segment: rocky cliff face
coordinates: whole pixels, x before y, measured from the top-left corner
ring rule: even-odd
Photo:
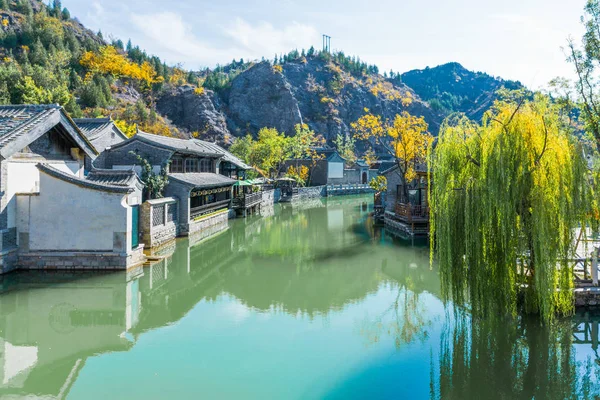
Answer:
[[[303,122],[297,99],[292,92],[292,87],[282,74],[277,72],[267,61],[256,65],[246,71],[233,80],[228,98],[229,115],[234,133],[238,135],[248,132],[255,133],[262,127],[272,127],[280,131],[292,133],[296,124]]]
[[[345,71],[336,63],[316,57],[285,63],[280,67],[273,67],[268,61],[253,65],[234,79],[229,89],[216,94],[208,90],[202,95],[195,94],[191,86],[168,91],[158,101],[157,108],[178,126],[187,130],[200,132],[205,138],[227,144],[230,138],[250,133],[255,135],[261,127],[272,127],[289,134],[293,133],[295,124],[304,123],[331,142],[338,134],[347,135],[351,134],[350,124],[369,111],[390,120],[403,111],[426,118],[431,133],[436,134],[444,117],[451,111],[468,111],[470,104],[479,116],[479,110],[493,100],[493,91],[502,86],[505,81],[456,67],[452,69],[453,73],[438,73],[437,80],[429,73],[410,72],[405,79],[386,79],[380,75],[355,76]],[[456,95],[463,102],[453,109],[445,104],[441,107],[434,94],[424,89],[433,85]]]
[[[173,89],[167,90],[158,100],[156,104],[157,111],[167,117],[180,128],[188,130],[190,132],[198,132],[199,137],[205,140],[216,142],[222,145],[226,145],[230,144],[232,139],[226,120],[225,113],[220,110],[221,106],[219,99],[211,90],[205,90],[200,94],[196,93],[193,86],[186,85]]]

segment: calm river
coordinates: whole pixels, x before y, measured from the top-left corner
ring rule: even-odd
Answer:
[[[161,253],[167,258],[153,266],[115,274],[17,273],[0,280],[0,397],[41,396],[52,398],[89,399],[421,399],[433,398],[534,399],[595,398],[599,393],[600,360],[598,352],[599,317],[583,313],[545,329],[534,319],[511,320],[502,316],[472,323],[467,311],[455,311],[441,302],[438,272],[429,268],[428,249],[422,244],[407,244],[391,238],[384,230],[374,229],[368,215],[372,208],[370,197],[350,197],[316,201],[299,206],[277,205],[266,217],[231,220],[229,229],[197,244],[183,239]]]

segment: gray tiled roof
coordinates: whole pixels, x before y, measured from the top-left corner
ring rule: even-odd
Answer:
[[[126,186],[122,184],[114,184],[98,182],[76,176],[59,170],[46,164],[36,164],[37,168],[41,171],[58,179],[83,187],[95,190],[117,193],[129,193],[135,190],[133,185]]]
[[[393,164],[388,166],[387,168],[383,169],[384,167],[383,162],[378,171],[380,175],[384,175],[389,173],[392,172],[398,168],[398,164],[394,162]],[[427,164],[422,162],[418,162],[414,171],[422,173],[426,173],[428,170]]]
[[[80,129],[86,136],[90,140],[98,136],[103,134],[105,130],[112,128],[113,123],[110,118],[75,118],[74,121]]]
[[[4,146],[12,140],[29,132],[39,124],[46,122],[48,118],[60,112],[60,106],[56,105],[4,105],[0,107],[0,147]]]
[[[76,124],[96,149],[100,152],[104,151],[107,147],[126,141],[127,137],[119,130],[110,118],[81,118],[79,119],[73,119]]]
[[[207,156],[218,157],[235,165],[242,169],[251,169],[251,167],[229,152],[216,144],[196,139],[182,139],[150,134],[143,132],[138,132],[134,137],[146,142],[149,142],[158,146],[167,148],[176,151],[187,153],[197,154]]]
[[[169,180],[174,180],[192,187],[201,187],[206,188],[224,186],[232,185],[237,181],[222,175],[214,173],[172,173],[168,175]]]
[[[132,187],[137,185],[141,186],[142,184],[137,175],[133,169],[126,170],[93,169],[86,178],[89,181],[100,184],[112,186]]]
[[[91,143],[59,105],[50,104],[48,105],[4,105],[0,106],[0,152],[2,156],[6,158],[25,147],[34,140],[48,131],[58,125],[62,125],[67,134],[71,136],[76,143],[85,151],[87,155],[93,158],[97,155],[97,152]]]
[[[205,147],[196,143],[192,140],[188,139],[182,139],[164,136],[145,133],[140,131],[133,137],[145,142],[176,151],[185,153],[196,154],[206,156],[219,157],[223,156],[223,151],[218,152],[212,151]]]
[[[207,151],[212,151],[219,152],[223,154],[222,159],[233,164],[242,169],[251,169],[252,167],[243,162],[243,161],[226,150],[216,144],[196,139],[191,139],[199,145],[207,149]]]

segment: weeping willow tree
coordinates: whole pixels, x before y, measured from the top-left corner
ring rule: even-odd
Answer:
[[[431,225],[431,258],[440,264],[443,294],[458,304],[469,304],[474,314],[501,313],[515,314],[519,297],[523,293],[526,312],[538,313],[548,322],[556,314],[570,314],[573,308],[573,273],[567,260],[573,253],[574,228],[585,220],[588,201],[586,185],[587,172],[580,147],[547,98],[536,96],[534,100],[499,100],[485,115],[481,126],[460,115],[447,120],[441,129],[436,149],[429,156],[432,183],[430,187]]]

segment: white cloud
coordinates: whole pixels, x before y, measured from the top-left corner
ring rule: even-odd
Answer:
[[[252,58],[258,58],[262,56],[269,57],[273,54],[278,53],[286,53],[295,48],[308,48],[319,41],[319,36],[318,31],[312,26],[293,22],[287,25],[282,29],[278,29],[268,22],[261,22],[255,25],[249,23],[241,18],[236,18],[234,22],[227,30],[228,35],[238,46],[243,48]]]
[[[158,13],[141,15],[135,14],[131,14],[131,20],[133,24],[145,37],[147,45],[146,48],[150,53],[160,54],[171,62],[178,63],[203,63],[207,64],[223,58],[227,53],[226,51],[209,46],[198,39],[193,32],[191,26],[184,21],[181,15],[171,12],[162,12]]]
[[[317,41],[319,36],[315,27],[293,22],[282,29],[275,28],[272,24],[265,22],[260,22],[254,25],[241,18],[236,18],[232,24],[217,27],[211,34],[211,42],[215,43],[215,36],[223,38],[223,46],[217,46],[201,40],[194,31],[193,26],[185,21],[182,15],[170,11],[147,14],[131,14],[130,19],[133,25],[144,37],[141,44],[150,53],[159,54],[172,63],[185,63],[189,68],[226,63],[235,58],[256,59],[263,57],[270,58],[273,54],[287,52],[295,48],[309,47]]]

